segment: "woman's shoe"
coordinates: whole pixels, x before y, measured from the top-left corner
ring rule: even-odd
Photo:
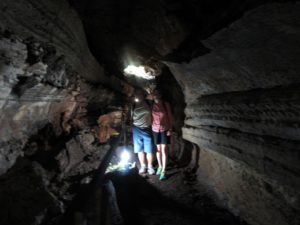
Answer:
[[[162,170],[162,168],[160,167],[158,167],[156,173],[156,175],[160,175]]]
[[[163,171],[161,171],[160,175],[159,180],[165,180],[166,179],[165,172]]]

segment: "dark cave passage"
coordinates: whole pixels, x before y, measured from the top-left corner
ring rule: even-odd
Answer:
[[[160,225],[168,224],[181,225],[192,225],[196,224],[217,225],[227,224],[230,225],[247,225],[247,224],[224,208],[216,205],[216,200],[209,189],[197,181],[195,171],[182,167],[178,166],[178,163],[171,160],[168,167],[168,179],[164,181],[160,181],[156,175],[139,175],[137,167],[127,170],[122,170],[107,173],[103,178],[102,182],[96,189],[93,183],[82,188],[69,211],[65,215],[60,224],[115,224]]]
[[[116,189],[116,195],[118,200],[118,204],[124,220],[124,224],[172,224],[177,225],[190,224],[188,225],[205,224],[217,225],[226,224],[233,225],[242,224],[247,225],[241,222],[234,216],[227,211],[221,208],[218,208],[207,195],[208,194],[198,192],[191,184],[183,188],[178,188],[184,181],[181,176],[181,171],[173,168],[169,168],[169,177],[167,181],[163,183],[159,181],[157,176],[149,176],[146,179],[138,175],[137,171],[131,171],[125,174],[114,174],[110,176]],[[165,193],[173,193],[165,197],[162,191]],[[184,195],[185,200],[181,201]],[[186,183],[188,178],[185,178]]]
[[[300,63],[300,2],[293,0],[233,0],[229,1],[215,0],[95,0],[91,1],[83,0],[0,0],[0,205],[0,225],[60,225],[139,224],[144,225],[175,224],[199,224],[300,225]],[[132,132],[133,118],[130,114],[139,91],[143,91],[150,103],[152,121],[148,120],[146,128],[154,131],[155,111],[152,104],[157,96],[157,88],[168,105],[161,104],[165,113],[173,115],[172,126],[165,126],[166,132],[171,135],[171,142],[169,146],[167,170],[159,178],[155,175],[139,175],[138,170],[141,166],[133,154]],[[130,170],[126,173],[122,171],[121,154],[125,146],[131,154]],[[157,172],[148,165],[148,173]]]

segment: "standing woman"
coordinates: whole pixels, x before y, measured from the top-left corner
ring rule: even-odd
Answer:
[[[157,153],[156,153],[158,164],[158,168],[156,174],[159,175],[159,179],[162,180],[166,179],[165,172],[167,164],[167,158],[168,154],[167,149],[167,144],[169,144],[172,131],[172,125],[173,119],[171,109],[169,103],[162,100],[161,92],[155,89],[152,96],[154,101],[152,108],[152,127],[154,142],[157,147]]]

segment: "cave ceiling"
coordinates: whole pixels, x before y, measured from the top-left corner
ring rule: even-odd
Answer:
[[[191,0],[145,0],[141,1],[133,0],[101,0],[95,1],[73,0],[69,0],[70,4],[76,9],[82,18],[85,30],[91,51],[106,70],[110,74],[123,77],[123,70],[128,64],[146,65],[160,74],[164,61],[179,62],[187,62],[196,57],[210,52],[201,42],[215,32],[226,26],[243,15],[243,13],[253,8],[270,1],[264,0],[247,0],[243,1],[233,0],[229,1],[215,0],[203,0],[199,1]]]

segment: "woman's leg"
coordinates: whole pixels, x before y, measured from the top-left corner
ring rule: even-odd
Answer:
[[[161,144],[161,155],[162,169],[163,173],[166,169],[167,163],[167,158],[168,154],[167,149],[167,145],[165,144]]]
[[[156,154],[159,168],[162,168],[162,159],[161,150],[161,146],[159,143],[157,146],[157,153]]]

